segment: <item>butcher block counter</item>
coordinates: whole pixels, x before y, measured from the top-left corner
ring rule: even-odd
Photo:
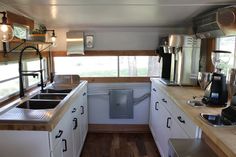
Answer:
[[[187,104],[188,99],[193,99],[193,96],[203,96],[204,92],[204,91],[197,87],[191,87],[171,86],[167,86],[160,82],[161,81],[157,78],[151,78],[151,81],[155,81],[162,92],[169,96],[172,100],[194,123],[201,128],[204,135],[211,140],[211,142],[221,149],[222,152],[227,156],[231,157],[235,157],[236,155],[236,127],[214,127],[210,125],[200,117],[200,113],[220,114],[223,108],[215,107],[204,107],[206,106],[198,107],[194,107]]]
[[[4,111],[0,113],[0,130],[21,130],[48,131],[52,131],[63,116],[68,110],[71,106],[72,102],[76,99],[82,88],[87,85],[87,81],[82,81],[78,84],[72,85],[61,85],[65,88],[69,88],[73,90],[67,94],[54,109],[42,109],[38,110],[30,109],[23,109],[15,107],[17,106],[21,103],[30,99],[26,97],[22,99],[18,99],[17,101],[10,105],[8,104],[9,107]],[[36,92],[36,94],[38,93],[40,92]]]

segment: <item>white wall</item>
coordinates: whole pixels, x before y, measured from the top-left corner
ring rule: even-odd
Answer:
[[[89,119],[89,124],[148,124],[149,116],[149,102],[150,97],[148,98],[136,105],[134,105],[134,118],[132,119],[110,119],[109,116],[109,96],[107,95],[92,95],[90,94],[108,93],[109,88],[110,89],[133,89],[133,93],[134,97],[135,98],[139,97],[147,93],[150,93],[150,83],[89,83],[88,86],[88,91]]]
[[[77,28],[72,29],[60,28],[59,29],[51,28],[49,29],[55,29],[56,31],[56,35],[58,36],[57,43],[57,47],[53,48],[52,49],[52,50],[61,51],[65,51],[66,49],[66,32],[75,30],[84,32],[85,35],[93,35],[94,37],[94,48],[88,49],[86,50],[153,50],[157,49],[158,45],[158,41],[159,37],[173,33],[181,34],[186,32],[188,30],[181,28],[167,28],[147,27],[105,27],[101,28]]]

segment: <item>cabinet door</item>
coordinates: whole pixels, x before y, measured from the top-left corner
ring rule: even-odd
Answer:
[[[163,156],[167,157],[168,155],[169,148],[168,141],[171,136],[172,122],[172,118],[170,114],[163,105],[164,104],[160,104],[159,110],[160,112],[158,119],[159,117],[159,122],[156,129],[155,130],[157,131],[157,135],[160,145],[161,149],[160,151],[162,155]]]
[[[80,121],[79,119],[80,125],[80,132],[82,140],[82,145],[84,142],[87,134],[88,128],[88,112],[87,97],[87,87],[84,87],[82,91],[82,94],[80,99],[82,100],[80,104],[79,111],[80,109],[80,113],[79,113],[80,115],[79,117]]]
[[[176,121],[177,120],[172,120],[171,136],[171,138],[190,138],[185,132],[179,125]]]
[[[74,147],[73,151],[74,157],[79,157],[80,152],[82,148],[82,143],[81,130],[80,128],[83,126],[81,126],[80,113],[80,107],[82,103],[82,96],[79,96],[76,102],[74,103],[76,103],[72,109],[72,126],[73,142],[73,149]]]
[[[157,89],[153,83],[152,82],[151,93],[150,109],[149,122],[149,126],[152,132],[154,139],[156,138],[156,134],[154,133],[157,132],[153,130],[158,127],[156,126],[159,122],[159,117],[158,113],[159,115],[158,109],[159,111],[159,100],[158,102],[159,92],[158,94]]]
[[[68,111],[65,116],[65,121],[63,130],[62,139],[62,145],[63,157],[72,157],[73,155],[73,148],[72,133],[72,124],[71,120],[72,118],[70,113]]]
[[[63,157],[63,152],[62,147],[63,149],[62,142],[61,140],[58,144],[57,142],[57,144],[54,148],[52,152],[52,153],[51,157]]]

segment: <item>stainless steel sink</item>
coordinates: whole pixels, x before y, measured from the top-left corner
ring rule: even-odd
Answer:
[[[69,93],[73,90],[71,89],[52,89],[48,88],[50,89],[45,89],[45,90],[41,92],[43,93]]]
[[[28,100],[17,106],[17,108],[30,109],[36,109],[34,110],[40,109],[38,110],[43,109],[52,109],[56,107],[60,102],[60,100],[49,100],[51,101],[47,100]]]
[[[65,93],[41,93],[39,94],[38,94],[34,96],[31,98],[29,99],[42,99],[57,100],[61,100],[65,98],[67,94]]]

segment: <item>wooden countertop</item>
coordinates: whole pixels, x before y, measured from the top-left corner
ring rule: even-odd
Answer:
[[[202,130],[212,141],[215,144],[220,147],[225,154],[230,157],[235,157],[236,155],[236,127],[215,127],[211,126],[201,119],[200,114],[201,113],[208,113],[217,114],[221,113],[222,108],[206,107],[193,107],[187,104],[187,100],[192,99],[194,95],[195,96],[203,96],[204,92],[204,91],[199,88],[195,87],[191,87],[171,86],[166,86],[159,81],[159,79],[155,78],[151,78],[151,81],[155,81],[158,85],[158,86],[162,91],[164,93],[169,96],[172,100],[195,124],[199,126]]]
[[[78,94],[81,90],[80,89],[87,84],[87,81],[83,81],[72,90],[59,104],[55,109],[49,110],[27,110],[16,108],[14,107],[20,103],[20,102],[14,104],[11,108],[0,114],[0,130],[27,130],[48,131],[52,131],[60,120],[68,110],[71,106],[72,103],[76,98]],[[38,119],[36,118],[39,117]]]

